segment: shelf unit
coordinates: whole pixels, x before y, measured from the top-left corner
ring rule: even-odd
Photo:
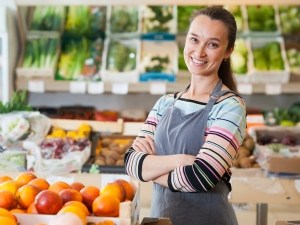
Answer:
[[[4,103],[8,101],[12,93],[13,89],[13,85],[15,65],[16,60],[17,56],[18,43],[15,23],[12,11],[8,7],[1,6],[0,9],[0,50],[1,48],[0,55],[1,60],[0,65],[0,100]]]

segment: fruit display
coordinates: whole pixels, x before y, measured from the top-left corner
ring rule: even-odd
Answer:
[[[64,26],[64,22],[66,14],[66,7],[62,6],[37,6],[33,8],[32,16],[30,21],[29,30],[48,31],[61,31]]]
[[[255,157],[253,154],[255,147],[255,142],[253,138],[249,135],[246,135],[246,136],[242,144],[237,151],[238,153],[238,155],[234,162],[233,166],[237,168],[258,168],[259,166],[256,161]]]
[[[124,155],[127,149],[131,146],[133,139],[132,137],[128,137],[122,136],[124,137],[116,138],[100,138],[100,139],[97,145],[95,152],[96,157],[95,158],[94,164],[102,166],[108,165],[109,166],[124,166]]]
[[[116,34],[133,34],[139,32],[139,8],[135,6],[113,6],[110,8],[111,12],[109,20],[109,33],[113,35]]]
[[[278,30],[278,28],[276,22],[275,14],[275,10],[274,6],[266,5],[255,5],[251,6],[247,6],[246,9],[247,9],[248,21],[249,30],[252,31],[257,32],[273,32]]]
[[[282,5],[277,7],[279,7],[279,15],[282,32],[282,33],[287,34],[296,34],[300,32],[300,21],[299,17],[300,13],[300,7],[298,6],[284,6]]]
[[[143,19],[142,20],[142,33],[146,34],[149,33],[175,33],[176,31],[175,32],[176,27],[174,27],[175,21],[176,23],[174,16],[174,6],[165,5],[163,6],[145,6],[145,7],[142,14]]]
[[[68,182],[61,180],[48,181],[47,178],[39,177],[31,172],[21,172],[14,179],[12,176],[0,175],[0,224],[14,225],[23,224],[23,220],[27,218],[32,221],[37,216],[41,216],[39,220],[43,219],[45,224],[51,225],[72,224],[85,225],[89,224],[100,225],[106,224],[115,225],[120,214],[120,210],[123,210],[122,204],[131,203],[134,199],[136,188],[135,184],[122,178],[117,177],[113,180],[103,184],[102,186],[95,186],[83,183],[77,180]],[[47,215],[47,217],[42,217],[42,215]],[[32,214],[32,218],[29,217]]]

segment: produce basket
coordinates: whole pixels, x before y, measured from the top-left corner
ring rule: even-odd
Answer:
[[[16,71],[17,76],[24,77],[36,77],[49,78],[54,79],[58,58],[60,51],[60,38],[58,33],[51,33],[38,34],[34,34],[32,33],[27,35],[26,42],[25,46],[22,48]]]
[[[178,51],[178,47],[176,41],[142,41],[141,62],[139,67],[140,73],[140,81],[144,82],[147,81],[157,81],[155,80],[163,81],[174,82],[176,78],[175,76],[178,70],[178,57],[177,59]]]
[[[139,76],[138,66],[140,62],[140,40],[136,39],[117,39],[111,38],[105,40],[104,49],[104,54],[102,66],[101,71],[101,77],[103,81],[116,82],[138,82]]]
[[[283,38],[279,37],[261,37],[259,38],[251,38],[250,41],[251,49],[249,57],[250,57],[250,67],[249,74],[251,75],[250,82],[255,83],[288,83],[290,79],[290,71],[286,55]]]
[[[278,7],[278,16],[279,16],[282,33],[284,35],[299,35],[300,33],[300,21],[299,17],[300,11],[300,6],[294,5],[281,5],[279,6]]]
[[[248,26],[247,13],[247,9],[245,5],[225,5],[224,8],[231,12],[235,18],[237,26],[237,36],[239,37],[243,37],[247,36],[249,27]]]
[[[256,156],[256,160],[263,169],[270,173],[287,174],[300,174],[300,170],[299,166],[300,160],[300,140],[298,139],[300,135],[300,129],[296,127],[288,128],[290,127],[280,127],[260,127],[250,128],[249,132],[253,137],[256,142],[254,154]]]
[[[175,40],[177,31],[177,6],[166,5],[160,6],[156,6],[142,6],[142,38],[149,40]]]
[[[138,6],[133,6],[123,5],[117,6],[111,5],[113,6],[108,6],[108,11],[106,28],[106,32],[108,37],[119,38],[137,38],[140,36],[141,30],[141,14],[140,7]]]
[[[291,82],[299,82],[300,80],[300,46],[299,42],[293,41],[288,41],[286,38],[285,41],[285,47],[287,58],[287,60],[289,64],[291,76],[290,78]]]
[[[250,35],[252,37],[270,37],[279,36],[281,33],[279,16],[278,15],[278,6],[268,5],[263,6],[259,5],[251,5],[247,6],[246,6],[244,15],[247,22],[246,23],[246,29],[245,33],[246,35]]]

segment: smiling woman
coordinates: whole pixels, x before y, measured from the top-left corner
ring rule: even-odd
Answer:
[[[231,190],[230,180],[231,176],[230,169],[237,154],[237,150],[245,137],[246,125],[246,107],[243,100],[236,92],[236,87],[230,67],[230,56],[233,50],[237,31],[236,23],[232,14],[220,7],[208,7],[196,12],[192,17],[185,44],[184,53],[184,59],[191,76],[191,83],[184,91],[163,96],[158,100],[149,114],[141,131],[126,154],[125,159],[126,173],[142,181],[154,181],[151,217],[170,217],[173,225],[180,225],[188,223],[190,225],[237,225],[237,220],[232,207],[228,201],[228,195]]]

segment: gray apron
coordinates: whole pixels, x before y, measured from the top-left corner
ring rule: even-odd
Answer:
[[[205,192],[188,193],[184,192],[173,192],[168,189],[158,184],[154,184],[151,208],[151,217],[166,217],[171,219],[173,225],[238,225],[235,214],[231,205],[228,201],[229,187],[221,180],[212,190]],[[197,155],[205,140],[205,132],[207,125],[208,115],[217,99],[224,94],[232,91],[221,91],[222,85],[221,79],[214,89],[206,106],[202,109],[186,115],[183,114],[180,109],[174,106],[176,101],[181,95],[177,96],[162,117],[156,129],[154,140],[156,152],[157,155],[179,154],[186,154]]]

